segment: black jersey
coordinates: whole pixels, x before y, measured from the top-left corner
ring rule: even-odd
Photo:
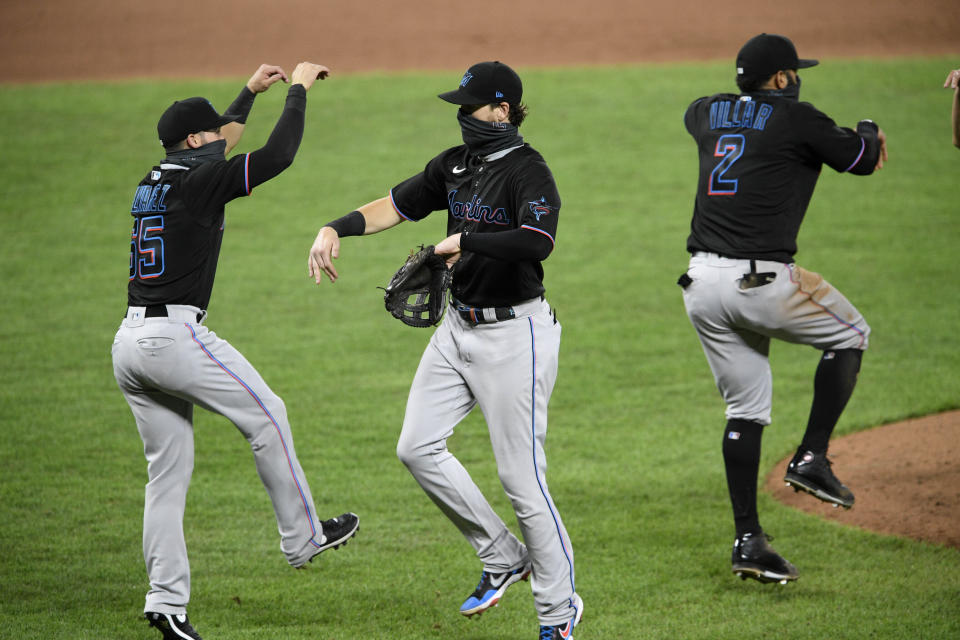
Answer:
[[[137,186],[131,211],[134,220],[131,235],[130,268],[128,288],[128,305],[181,304],[207,309],[215,277],[223,233],[225,204],[235,198],[248,195],[254,187],[279,174],[292,162],[302,138],[307,91],[299,83],[289,88],[284,110],[267,143],[256,151],[226,159],[212,156],[209,149],[225,143],[217,141],[195,151],[195,157],[178,161],[181,156],[190,157],[191,151],[174,152],[164,163],[153,167]]]
[[[796,239],[823,163],[838,171],[866,175],[873,171],[879,152],[876,126],[868,121],[861,122],[857,131],[837,126],[833,120],[810,104],[769,92],[757,92],[743,95],[721,94],[698,99],[691,104],[684,117],[686,128],[696,141],[699,149],[700,168],[698,188],[687,247],[690,252],[705,251],[736,258],[751,258],[791,262],[797,249]]]
[[[503,256],[502,248],[510,244],[500,243],[497,255],[468,250],[466,241],[460,242],[464,252],[454,268],[452,295],[466,304],[482,307],[511,305],[544,294],[542,259],[548,254],[555,240],[561,202],[553,176],[541,154],[525,143],[501,156],[493,154],[486,160],[471,159],[465,145],[448,149],[431,160],[421,172],[391,189],[392,204],[401,216],[409,220],[421,220],[433,211],[446,209],[448,213],[447,235],[468,231],[471,240],[492,233],[514,233],[510,245],[518,241],[527,246],[547,241],[548,250],[533,257],[526,250]]]
[[[249,193],[246,177],[249,154],[244,154],[225,161],[211,161],[192,167],[171,163],[155,166],[138,185],[131,211],[134,221],[131,237],[130,269],[127,304],[134,307],[155,304],[181,304],[206,309],[210,299],[223,235],[224,205],[231,200]]]

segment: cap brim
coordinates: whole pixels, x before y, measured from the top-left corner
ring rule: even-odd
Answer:
[[[489,101],[471,95],[461,88],[457,90],[443,93],[438,95],[439,98],[453,104],[460,105],[481,104],[485,104]]]
[[[797,67],[798,69],[807,68],[813,67],[818,65],[820,61],[813,59],[799,59]]]

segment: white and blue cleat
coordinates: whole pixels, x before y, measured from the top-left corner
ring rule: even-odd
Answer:
[[[519,581],[528,579],[531,572],[531,566],[528,562],[520,567],[511,571],[500,573],[482,572],[481,578],[475,590],[464,602],[460,608],[460,613],[468,617],[481,614],[490,608],[498,605],[506,590],[509,586]]]

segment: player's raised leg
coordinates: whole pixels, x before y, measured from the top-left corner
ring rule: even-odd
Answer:
[[[188,327],[192,338],[182,347],[194,365],[183,373],[194,378],[190,383],[182,383],[182,391],[192,401],[231,420],[248,440],[253,453],[258,474],[272,502],[281,539],[281,549],[291,566],[300,567],[324,550],[344,544],[357,530],[359,522],[355,515],[347,513],[328,522],[326,532],[318,517],[308,482],[297,457],[284,403],[269,387],[260,375],[239,351],[202,326]]]
[[[777,327],[774,336],[791,342],[810,345],[823,351],[814,378],[814,394],[810,414],[802,441],[789,465],[784,479],[787,484],[834,505],[851,508],[855,500],[853,493],[833,474],[831,461],[827,457],[830,437],[855,388],[863,354],[869,343],[870,328],[862,315],[847,298],[821,276],[796,265],[784,268],[784,276],[771,286],[780,298],[789,302],[774,307],[780,315],[768,313]]]

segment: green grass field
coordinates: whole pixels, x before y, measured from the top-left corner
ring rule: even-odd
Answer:
[[[687,104],[698,96],[734,88],[729,63],[522,71],[531,114],[521,133],[545,155],[556,176],[564,203],[555,252],[546,263],[548,295],[564,326],[560,376],[553,396],[548,446],[550,486],[573,540],[586,615],[576,638],[955,638],[960,636],[960,551],[836,526],[760,497],[761,521],[802,575],[789,587],[739,581],[729,571],[732,526],[720,454],[724,411],[674,281],[686,266],[685,243],[695,186],[697,153],[681,122]],[[462,639],[534,638],[536,623],[529,587],[513,587],[499,608],[474,621],[456,613],[481,571],[471,549],[422,492],[394,455],[407,389],[429,332],[407,328],[386,315],[379,290],[411,247],[443,238],[442,214],[369,238],[344,240],[337,285],[316,287],[307,276],[306,254],[321,224],[381,195],[460,138],[453,109],[434,97],[459,77],[453,73],[336,76],[310,90],[306,136],[293,168],[231,206],[208,325],[247,355],[287,404],[298,449],[323,518],[351,509],[363,518],[358,538],[300,573],[289,568],[280,554],[275,522],[244,439],[224,418],[197,410],[197,457],[185,523],[193,575],[191,617],[204,638],[240,640]],[[138,82],[0,87],[0,262],[5,316],[0,328],[0,638],[156,638],[139,617],[147,585],[140,546],[145,461],[131,414],[113,379],[109,347],[125,306],[130,205],[137,180],[162,156],[154,128],[161,110],[176,98],[205,94],[223,111],[246,78],[202,82]],[[799,264],[823,274],[857,305],[874,329],[859,384],[837,434],[960,406],[960,285],[951,270],[960,241],[957,195],[960,155],[949,140],[950,94],[939,86],[956,60],[938,59],[828,61],[804,74],[803,96],[846,126],[871,117],[889,134],[889,166],[867,179],[824,171],[800,236]],[[805,424],[817,354],[806,347],[774,346],[774,422],[765,439],[762,472],[795,448]],[[508,524],[515,520],[498,484],[483,420],[470,415],[450,443]],[[263,144],[282,106],[284,88],[259,96],[238,152]]]

